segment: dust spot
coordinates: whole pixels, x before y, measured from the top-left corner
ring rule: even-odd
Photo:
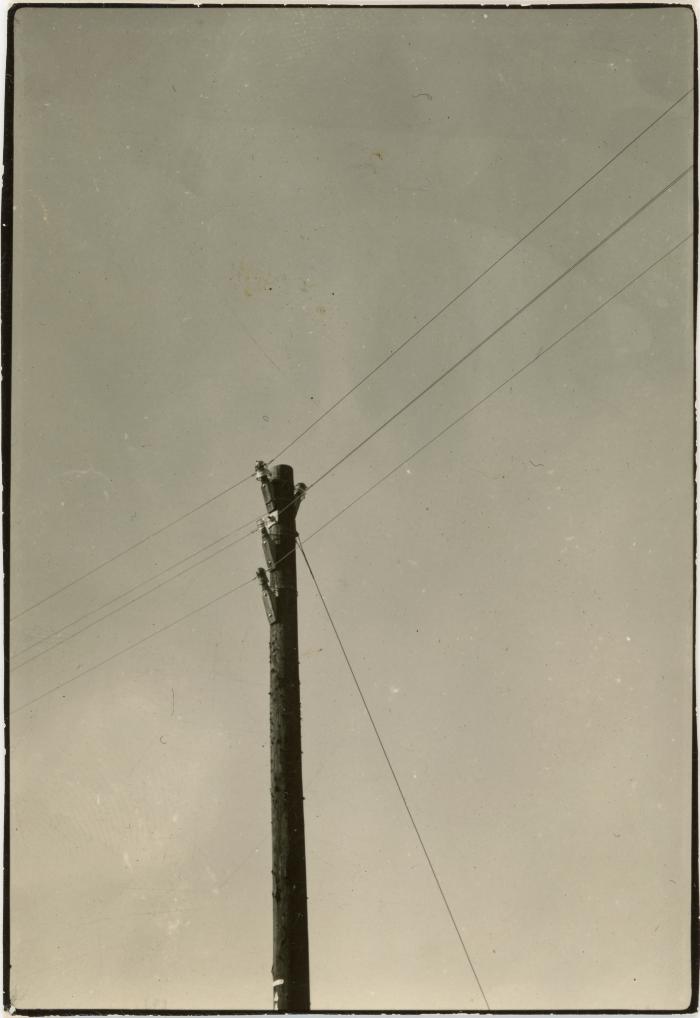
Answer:
[[[240,260],[236,273],[237,278],[245,296],[249,298],[261,293],[272,291],[272,278],[269,273],[255,266],[244,258]]]
[[[106,474],[101,471],[97,470],[91,466],[85,469],[73,469],[64,472],[63,476],[67,477],[71,479],[80,480],[88,478],[101,478],[109,484],[111,485],[112,481]]]
[[[307,657],[319,653],[323,651],[322,647],[318,648],[314,648],[303,650],[300,655],[302,657]]]
[[[48,223],[49,216],[47,207],[41,195],[35,191],[30,189],[27,193],[34,195],[37,201],[41,208],[42,214],[42,218],[44,223]]]

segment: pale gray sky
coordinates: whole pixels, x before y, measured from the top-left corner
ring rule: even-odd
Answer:
[[[301,430],[693,84],[693,21],[689,9],[571,10],[21,9],[16,16],[11,614],[15,614],[235,481]],[[495,1009],[682,1009],[689,999],[692,521],[692,256],[688,243],[307,545],[314,567],[490,1002]],[[251,585],[16,713],[12,719],[12,1001],[18,1008],[270,1008],[271,920],[267,716],[267,623],[257,588]],[[313,1008],[474,1009],[482,1001],[310,581],[300,563],[300,633]],[[315,477],[692,163],[692,96],[685,100],[285,456],[301,481]],[[691,180],[688,176],[309,494],[297,521],[302,538],[691,231]],[[263,556],[254,536],[12,674],[13,710],[254,574]],[[13,653],[263,511],[259,490],[250,482],[16,620]]]

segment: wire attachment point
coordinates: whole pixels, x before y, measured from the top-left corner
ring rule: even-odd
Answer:
[[[267,574],[264,568],[261,567],[256,570],[256,576],[260,584],[262,591],[262,598],[268,620],[271,624],[277,621],[276,599],[269,586]]]
[[[268,570],[273,570],[276,566],[273,544],[270,531],[271,526],[278,523],[278,512],[276,511],[260,519],[258,523],[264,555],[266,560]]]
[[[274,501],[271,483],[271,473],[266,463],[261,460],[257,460],[255,466],[255,476],[260,482],[263,496],[268,514],[274,509],[275,502]]]
[[[301,503],[304,499],[308,490],[308,486],[304,482],[300,482],[295,485],[294,492],[294,499],[297,512]]]

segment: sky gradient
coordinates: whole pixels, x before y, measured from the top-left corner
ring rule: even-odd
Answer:
[[[13,616],[228,486],[289,441],[693,84],[693,21],[689,9],[618,10],[22,9],[16,14],[11,607]],[[692,251],[689,242],[313,539],[306,548],[492,1008],[683,1009],[689,997],[693,464]],[[267,624],[258,589],[251,584],[82,677],[83,671],[252,576],[264,558],[253,536],[11,674],[12,1000],[16,1007],[266,1009],[272,1005]],[[298,563],[312,1008],[467,1009],[483,1004],[310,579]],[[299,480],[309,483],[693,162],[691,95],[286,454]],[[692,177],[688,175],[309,493],[297,520],[302,539],[692,231]],[[12,623],[13,654],[264,511],[260,492],[251,480]]]

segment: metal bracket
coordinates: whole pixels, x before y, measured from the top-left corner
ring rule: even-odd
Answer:
[[[255,466],[255,476],[260,481],[263,496],[268,512],[274,510],[274,501],[271,486],[271,475],[267,464],[261,460],[257,460]]]
[[[256,573],[257,577],[262,589],[262,598],[268,620],[271,624],[277,621],[276,602],[275,597],[270,589],[266,572],[261,566]]]
[[[258,522],[259,528],[269,534],[272,526],[279,524],[279,510],[275,510],[262,517]]]
[[[306,495],[308,489],[306,484],[300,482],[295,485],[294,491],[295,507],[295,513],[297,512],[302,502]]]
[[[274,569],[276,564],[274,555],[273,544],[271,540],[269,529],[272,521],[272,516],[276,516],[276,512],[258,521],[258,527],[260,531],[262,545],[268,569]]]
[[[271,486],[268,478],[263,478],[261,481],[261,488],[266,508],[270,512],[274,510],[275,501],[274,500]]]

